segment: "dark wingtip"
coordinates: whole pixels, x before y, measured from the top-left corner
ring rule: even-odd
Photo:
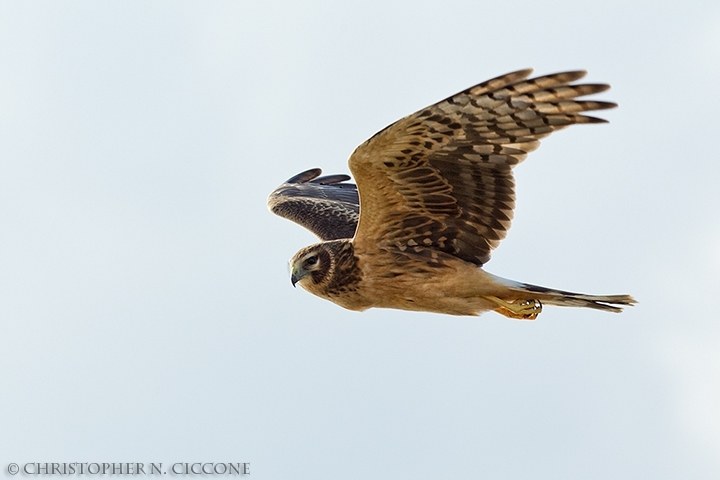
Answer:
[[[285,183],[305,183],[312,180],[321,175],[322,171],[320,168],[313,168],[300,173],[288,179]]]
[[[614,102],[600,101],[594,101],[593,110],[602,110],[616,108],[618,107],[618,104]]]
[[[335,184],[350,180],[352,178],[348,175],[344,174],[336,174],[332,175],[328,175],[313,179],[310,183],[315,183],[323,185],[328,185]]]
[[[608,84],[589,83],[581,85],[589,92],[583,94],[582,96],[587,95],[605,92],[612,87]]]
[[[516,76],[526,78],[532,74],[534,70],[534,68],[530,67],[529,68],[521,69],[511,72],[505,75]]]
[[[609,121],[608,120],[596,117],[581,115],[582,118],[585,119],[583,123],[597,124],[604,123],[609,123]]]

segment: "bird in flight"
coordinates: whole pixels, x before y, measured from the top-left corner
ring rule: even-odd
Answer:
[[[361,311],[373,307],[474,316],[492,310],[513,319],[535,319],[545,305],[585,307],[617,313],[636,302],[630,295],[589,295],[552,289],[508,280],[488,273],[482,268],[509,228],[515,203],[515,188],[512,169],[539,146],[539,140],[558,130],[573,124],[602,123],[606,121],[582,113],[616,107],[615,103],[577,99],[609,89],[606,84],[572,84],[587,73],[581,70],[530,78],[531,68],[503,75],[479,84],[395,122],[359,145],[349,158],[349,167],[358,186],[348,182],[349,175],[321,176],[321,169],[308,170],[289,179],[271,193],[267,201],[271,211],[304,226],[317,235],[323,242],[303,248],[290,260],[292,284],[348,309]]]

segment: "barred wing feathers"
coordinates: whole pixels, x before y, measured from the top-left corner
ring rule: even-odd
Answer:
[[[576,123],[599,123],[604,121],[581,113],[615,107],[615,103],[577,100],[578,97],[605,91],[610,86],[602,84],[571,85],[585,75],[584,71],[566,72],[529,79],[530,69],[508,74],[489,80],[406,117],[382,130],[357,148],[348,161],[360,193],[361,215],[354,243],[363,249],[392,248],[413,252],[441,251],[480,266],[490,260],[490,253],[507,234],[513,214],[515,195],[512,168],[539,146],[539,140],[555,131]]]

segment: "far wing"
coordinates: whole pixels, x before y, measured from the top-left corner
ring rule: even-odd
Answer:
[[[297,223],[311,231],[323,241],[347,238],[352,238],[355,233],[359,217],[359,199],[356,185],[349,183],[344,183],[351,178],[346,175],[334,175],[319,177],[321,170],[316,168],[301,173],[289,179],[272,192],[268,199],[268,207],[273,213]]]
[[[527,79],[532,70],[521,70],[484,82],[402,119],[379,132],[356,149],[349,161],[351,171],[358,185],[362,212],[354,243],[366,250],[387,248],[426,255],[432,262],[440,251],[481,266],[489,260],[491,250],[496,247],[509,229],[515,202],[514,181],[511,169],[526,158],[527,154],[539,146],[539,140],[556,130],[578,123],[597,123],[605,121],[580,113],[615,107],[614,103],[580,100],[576,98],[608,90],[609,86],[602,84],[570,84],[586,75],[584,71],[567,72]]]

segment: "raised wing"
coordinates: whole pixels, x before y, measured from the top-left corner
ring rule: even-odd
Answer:
[[[316,168],[301,173],[289,179],[272,192],[268,199],[268,207],[274,213],[297,223],[311,231],[323,241],[354,237],[359,217],[359,202],[356,184],[344,183],[351,178],[346,175],[332,175],[320,177],[321,169]]]
[[[379,132],[356,149],[349,160],[350,168],[359,187],[362,214],[354,243],[363,249],[392,248],[437,257],[431,252],[440,251],[479,265],[489,261],[491,250],[496,247],[509,229],[515,202],[514,181],[511,169],[539,146],[539,140],[555,131],[575,123],[599,123],[605,120],[582,115],[582,112],[616,107],[614,103],[576,100],[580,97],[604,91],[610,86],[602,84],[570,85],[585,75],[584,71],[567,72],[527,79],[533,70],[528,69],[504,75],[477,85],[402,119]]]

